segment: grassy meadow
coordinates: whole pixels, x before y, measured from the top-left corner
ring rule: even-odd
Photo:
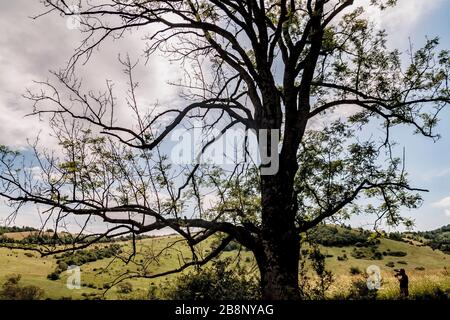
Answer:
[[[46,277],[55,270],[58,260],[54,257],[41,257],[34,253],[17,249],[0,248],[0,285],[10,274],[21,274],[21,285],[34,285],[44,289],[46,299],[83,299],[90,298],[119,299],[148,299],[149,288],[154,287],[158,295],[163,295],[162,289],[174,284],[178,274],[151,279],[139,278],[125,280],[132,285],[132,291],[128,293],[121,293],[117,286],[107,290],[113,281],[123,273],[144,270],[149,275],[177,268],[184,262],[190,262],[190,249],[175,236],[162,237],[139,240],[136,257],[129,264],[116,257],[107,258],[83,264],[81,268],[81,277],[82,287],[78,290],[70,290],[66,287],[67,273],[62,271],[60,279],[50,280]],[[326,268],[333,273],[334,281],[327,293],[327,297],[331,299],[339,298],[344,299],[352,289],[352,284],[356,281],[365,281],[364,272],[369,265],[378,265],[382,273],[382,286],[378,293],[378,299],[396,299],[398,295],[398,282],[394,275],[394,269],[404,268],[409,276],[411,298],[421,297],[425,294],[433,292],[438,288],[444,292],[450,292],[450,255],[423,245],[419,245],[382,238],[377,246],[377,251],[385,253],[395,251],[406,252],[404,257],[385,255],[379,261],[363,257],[355,257],[354,251],[372,250],[353,246],[336,247],[320,246],[321,252],[326,255]],[[229,257],[233,262],[247,269],[249,275],[257,275],[257,268],[251,252],[236,249],[224,252],[219,258],[223,259]],[[132,251],[131,241],[117,242],[121,247],[123,257]],[[211,247],[211,242],[205,242],[199,251],[200,256],[208,253]],[[109,244],[100,244],[88,250],[98,249]],[[345,259],[339,260],[345,254]]]

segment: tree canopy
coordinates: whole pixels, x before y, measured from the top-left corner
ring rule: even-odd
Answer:
[[[174,273],[194,265],[203,265],[215,257],[234,239],[254,253],[260,270],[263,296],[266,300],[297,297],[300,234],[328,219],[347,218],[356,213],[372,213],[391,224],[410,223],[399,214],[402,207],[416,208],[422,202],[418,191],[426,191],[409,185],[403,157],[393,151],[392,127],[411,126],[416,133],[434,139],[440,137],[434,132],[441,111],[449,102],[448,78],[450,65],[450,51],[438,51],[438,38],[428,39],[422,48],[405,53],[388,48],[386,31],[377,29],[361,7],[356,7],[353,0],[156,0],[152,1],[134,0],[72,1],[44,0],[45,14],[55,13],[77,18],[85,38],[63,70],[54,73],[55,82],[41,82],[42,90],[25,95],[34,104],[33,115],[47,116],[59,141],[59,155],[32,144],[40,171],[39,178],[24,167],[21,155],[3,146],[0,150],[0,195],[10,200],[16,210],[26,203],[38,203],[55,222],[55,232],[68,216],[86,217],[77,241],[86,237],[83,233],[90,220],[96,217],[109,224],[109,229],[89,241],[128,234],[138,235],[168,227],[184,238],[192,249],[192,260],[162,274]],[[139,88],[132,74],[137,65],[129,59],[121,59],[129,87],[126,99],[117,102],[111,81],[102,93],[84,89],[77,75],[77,65],[88,61],[105,39],[125,37],[128,30],[147,30],[145,56],[149,59],[161,53],[185,69],[185,77],[178,85],[182,90],[183,105],[175,108],[142,108],[138,102]],[[178,127],[194,129],[196,120],[202,124],[202,153],[236,127],[263,133],[258,139],[260,151],[277,149],[275,173],[265,175],[264,168],[273,164],[235,163],[233,168],[196,162],[184,165],[174,164],[163,145]],[[198,256],[195,246],[218,233],[223,241],[205,257]],[[117,124],[117,108],[128,108],[136,121],[127,125]],[[369,4],[386,11],[395,1],[372,0]],[[371,126],[382,127],[383,137],[369,137]],[[144,273],[130,276],[155,277],[161,275]],[[243,139],[243,149],[249,148],[249,139]],[[54,253],[56,248],[48,248],[44,253]],[[213,204],[204,201],[208,194]]]

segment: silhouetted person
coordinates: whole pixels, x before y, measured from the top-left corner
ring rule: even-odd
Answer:
[[[407,299],[409,295],[408,284],[409,286],[409,280],[404,269],[400,269],[396,275],[394,276],[399,280],[400,290],[400,297],[403,299]]]

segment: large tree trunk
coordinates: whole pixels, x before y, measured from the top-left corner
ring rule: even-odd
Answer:
[[[299,299],[298,279],[300,250],[300,238],[295,226],[296,202],[293,193],[293,174],[296,170],[295,166],[291,171],[285,169],[275,176],[262,177],[262,230],[260,238],[259,252],[256,253],[256,257],[260,271],[262,295],[263,299],[268,300],[295,300]]]
[[[295,112],[286,119],[286,125],[289,130],[284,131],[283,147],[279,159],[279,168],[277,173],[273,175],[261,175],[261,232],[258,241],[258,248],[254,251],[260,272],[262,296],[263,300],[296,300],[300,298],[298,283],[300,248],[300,237],[295,222],[297,211],[297,200],[294,194],[294,179],[298,169],[297,152],[307,121],[298,121]],[[270,86],[264,97],[264,103],[267,112],[258,116],[256,120],[260,122],[259,128],[281,129],[282,118],[273,115],[281,112],[281,105],[275,93],[276,88]],[[287,110],[297,110],[295,95],[284,102]],[[268,137],[266,150],[271,150],[272,139]]]
[[[265,300],[295,300],[299,299],[298,275],[299,270],[298,266],[299,262],[299,241],[298,236],[289,232],[281,233],[277,236],[264,237],[262,253],[257,258],[261,279],[261,286],[262,298]]]

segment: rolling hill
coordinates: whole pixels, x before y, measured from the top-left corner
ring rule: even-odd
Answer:
[[[136,272],[144,267],[148,275],[179,267],[182,260],[189,261],[190,249],[175,236],[168,236],[156,238],[139,239],[135,259],[129,263],[116,257],[117,252],[127,256],[132,250],[131,241],[120,241],[113,244],[103,243],[74,255],[66,254],[53,257],[41,257],[36,254],[17,249],[0,248],[0,284],[11,274],[20,274],[24,285],[35,285],[45,290],[45,298],[54,299],[78,299],[95,298],[118,299],[146,299],[150,287],[159,288],[172,283],[178,275],[172,275],[154,279],[131,279],[126,281],[132,285],[132,291],[128,293],[121,293],[115,288],[108,290],[112,281],[124,272]],[[324,226],[309,237],[320,244],[320,250],[326,257],[326,268],[333,273],[334,282],[328,292],[329,298],[344,298],[343,294],[350,291],[355,282],[364,280],[364,272],[369,265],[376,265],[380,267],[383,279],[383,284],[378,294],[379,299],[396,299],[398,292],[398,283],[394,276],[394,269],[405,268],[410,278],[410,290],[412,296],[420,296],[422,293],[439,289],[444,292],[450,292],[450,255],[426,245],[422,242],[413,243],[406,237],[400,241],[391,239],[386,235],[376,238],[368,231],[335,226]],[[257,274],[255,260],[250,252],[241,249],[237,245],[229,247],[220,258],[231,257],[233,261],[248,269],[248,274]],[[64,268],[73,263],[81,265],[81,276],[82,286],[80,290],[70,290],[66,287],[67,273],[62,271],[52,279],[51,274],[60,267]],[[198,254],[203,255],[210,251],[213,244],[209,241],[202,245]],[[305,256],[309,246],[305,245],[301,248]]]

